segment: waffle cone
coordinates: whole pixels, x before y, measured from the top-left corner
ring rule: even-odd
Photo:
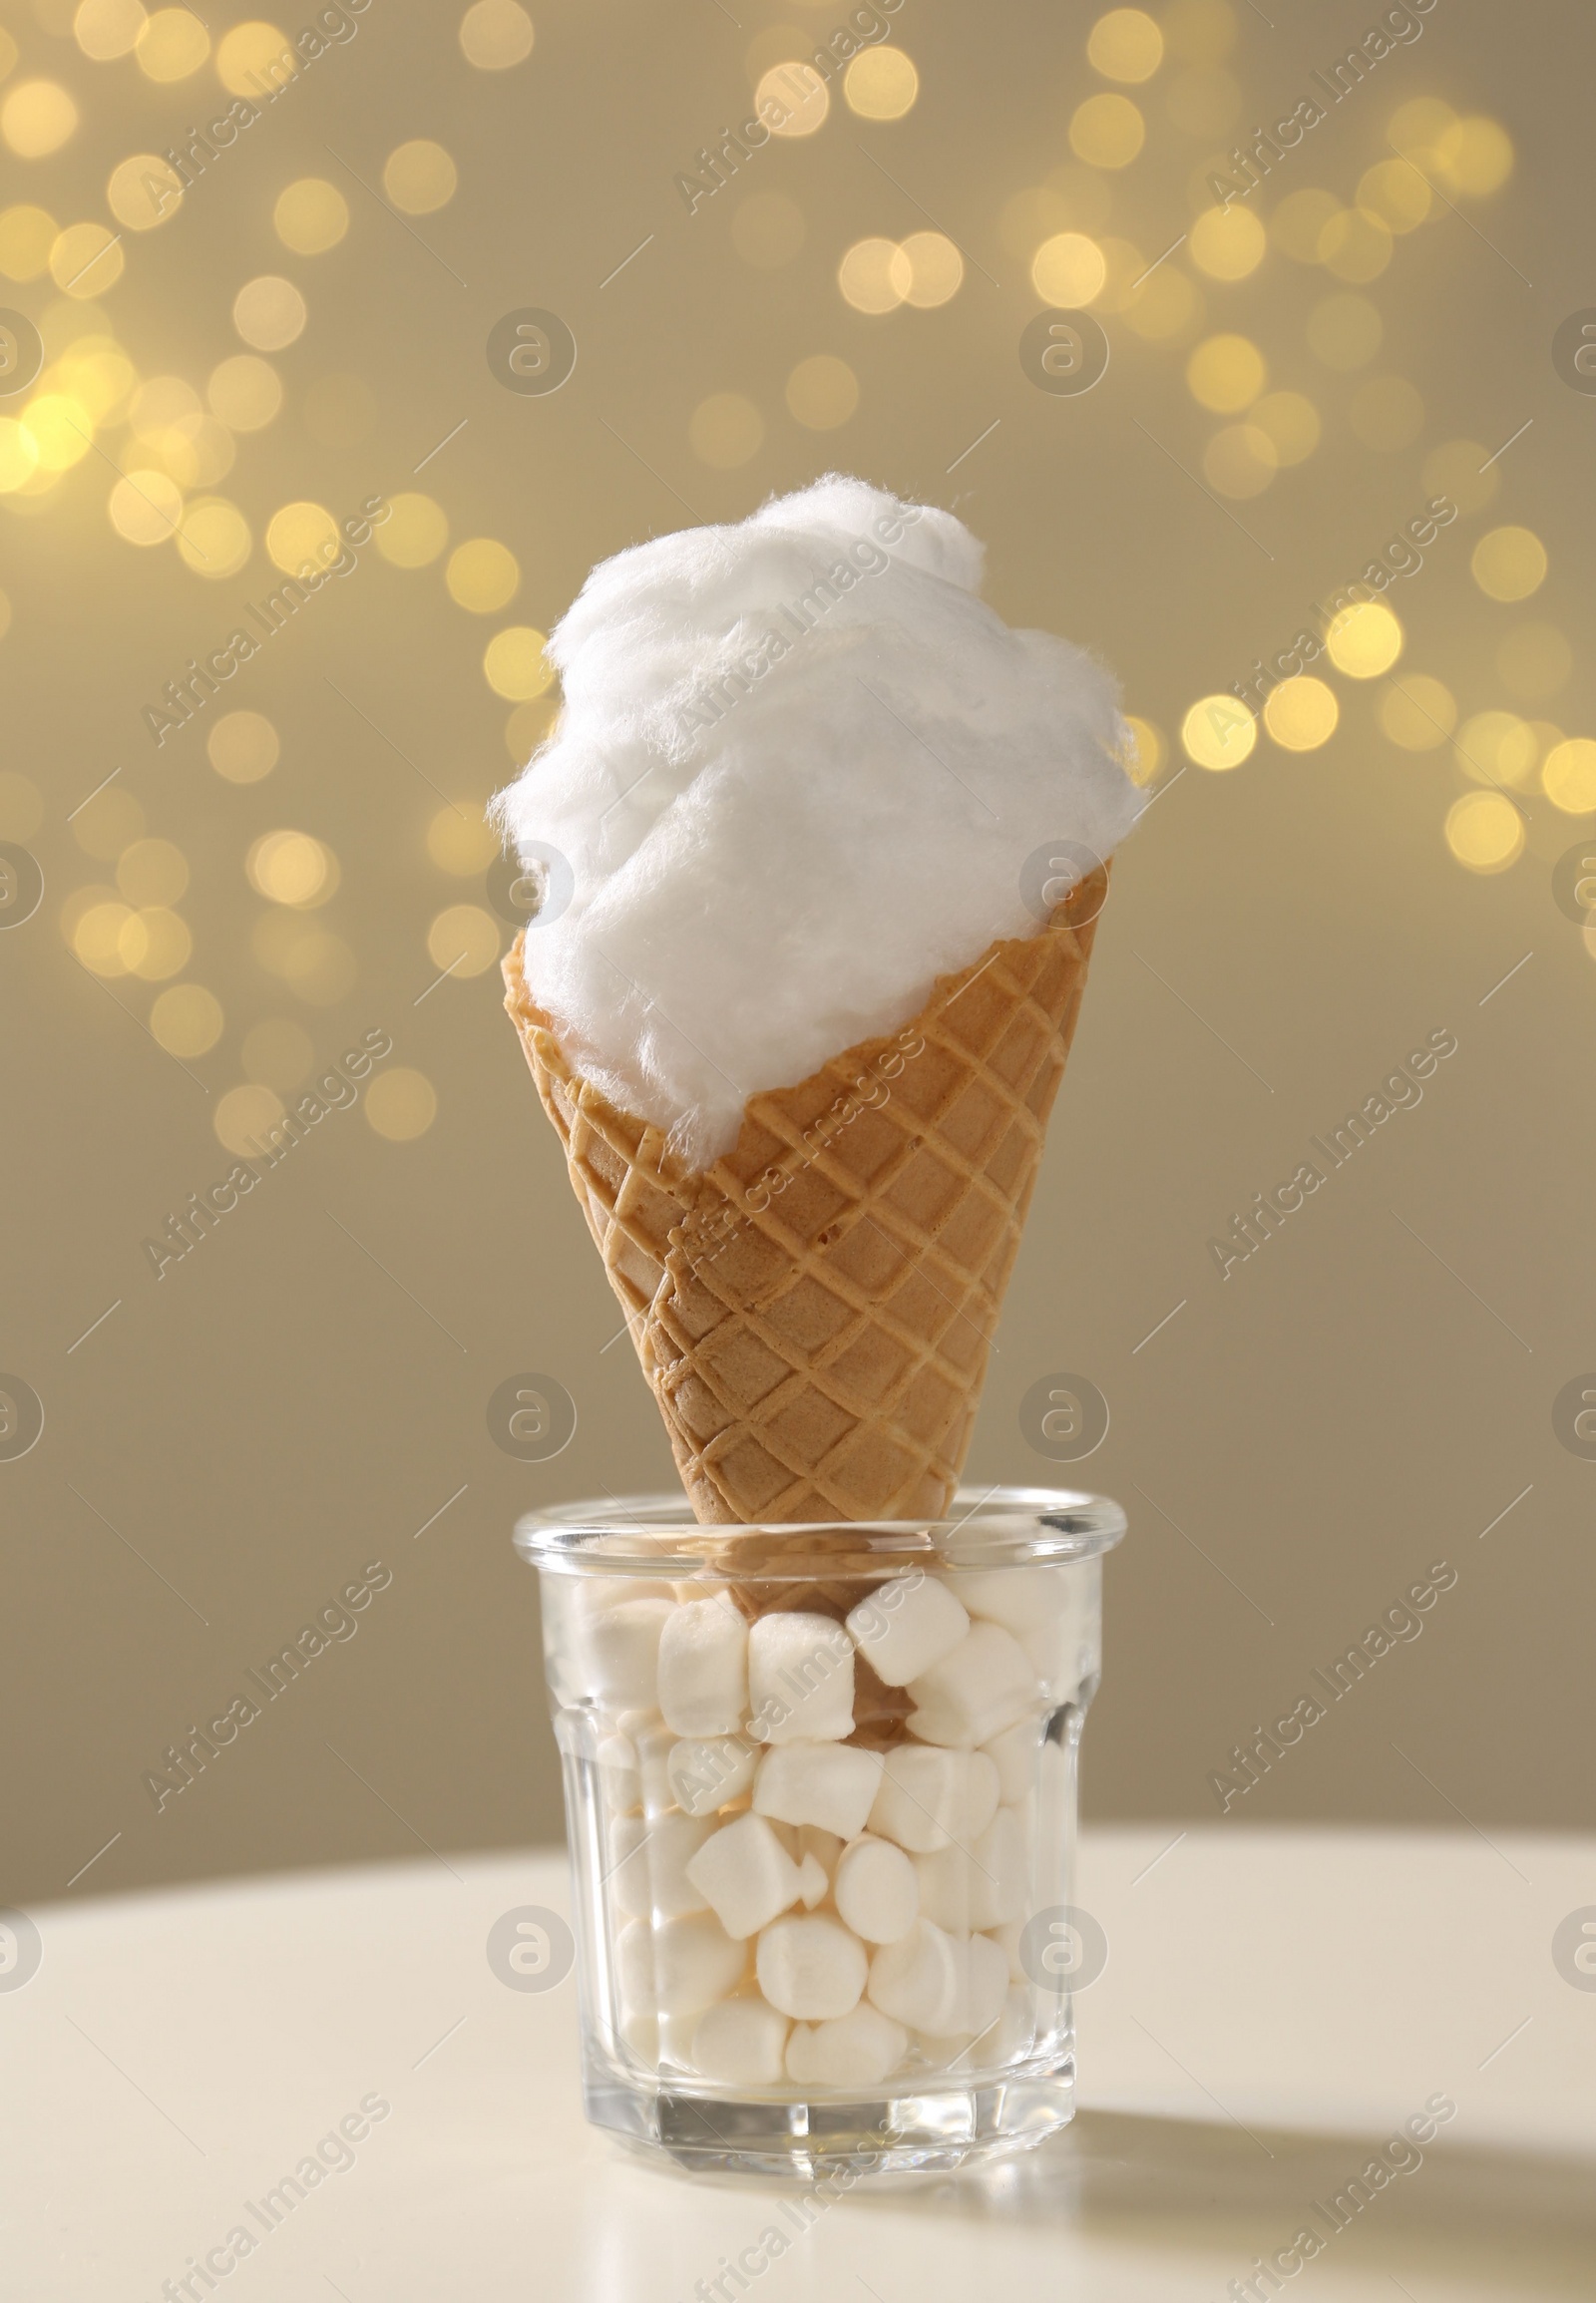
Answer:
[[[701,1524],[942,1517],[962,1475],[998,1316],[1078,1012],[1105,879],[1101,869],[1080,885],[1036,938],[997,942],[974,966],[938,980],[924,1008],[902,1032],[858,1043],[798,1084],[750,1097],[736,1147],[704,1172],[683,1173],[657,1127],[617,1110],[568,1059],[522,977],[520,939],[504,962],[508,1001],[545,1107],[563,1141],[571,1179],[660,1410],[692,1509]]]

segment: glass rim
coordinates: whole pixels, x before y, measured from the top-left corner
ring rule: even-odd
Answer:
[[[950,1566],[977,1568],[1064,1562],[1103,1555],[1126,1534],[1126,1513],[1115,1501],[1086,1491],[998,1485],[985,1489],[964,1485],[956,1492],[954,1517],[699,1524],[684,1494],[659,1493],[575,1501],[534,1510],[518,1519],[512,1541],[521,1559],[545,1572],[633,1574],[678,1581],[709,1574],[809,1581],[818,1573],[886,1572],[892,1563],[934,1558]]]

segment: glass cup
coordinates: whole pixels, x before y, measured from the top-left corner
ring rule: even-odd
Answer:
[[[547,1677],[566,1785],[588,2117],[684,2167],[773,2175],[951,2168],[976,2157],[1034,2146],[1071,2119],[1075,2097],[1071,1992],[1101,1967],[1101,1936],[1073,1903],[1077,1740],[1100,1670],[1100,1560],[1126,1526],[1118,1505],[1086,1494],[1000,1487],[961,1494],[949,1520],[699,1527],[679,1496],[566,1506],[522,1519],[515,1545],[541,1572]]]

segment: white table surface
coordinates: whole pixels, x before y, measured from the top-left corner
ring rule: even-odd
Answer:
[[[1108,1970],[1080,2000],[1082,2111],[1067,2136],[981,2173],[854,2190],[746,2290],[759,2301],[1219,2303],[1406,2118],[1438,2091],[1459,2107],[1416,2170],[1396,2178],[1281,2293],[1433,2303],[1596,2294],[1596,1995],[1562,1981],[1549,1954],[1554,1927],[1573,1907],[1596,1903],[1596,1843],[1548,1838],[1215,1826],[1103,1829],[1085,1835],[1079,1899],[1108,1930]],[[392,2111],[213,2291],[231,2303],[445,2303],[476,2296],[562,2303],[686,2303],[773,2220],[775,2187],[688,2177],[639,2163],[584,2123],[577,2082],[575,1983],[538,1995],[505,1989],[484,1955],[490,1925],[514,1905],[569,1908],[563,1857],[546,1851],[278,1877],[36,1910],[43,1962],[25,1988],[0,1993],[0,2295],[16,2303],[153,2303],[191,2268],[366,2095],[380,2094]]]

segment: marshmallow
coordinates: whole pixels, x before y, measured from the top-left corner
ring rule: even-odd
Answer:
[[[735,1987],[746,1971],[746,1946],[731,1939],[713,1916],[704,1914],[650,1924],[636,1918],[621,1929],[615,1943],[615,1962],[622,2002],[628,2011],[666,2018],[697,2016]]]
[[[1019,1960],[1018,1946],[1025,1922],[1019,1918],[988,1931],[1002,1951],[1007,1962],[1010,1985],[1025,1986],[1029,1980]]]
[[[985,1752],[923,1747],[904,1742],[886,1753],[883,1777],[869,1817],[870,1830],[916,1853],[929,1853],[954,1841],[967,1845],[987,1827],[997,1809],[999,1785],[997,1766]]]
[[[769,1750],[761,1762],[754,1788],[754,1812],[797,1825],[816,1824],[847,1841],[863,1831],[883,1775],[883,1754],[837,1742],[785,1742]]]
[[[984,2038],[1003,2013],[1009,1986],[1007,1959],[1001,1948],[985,1935],[977,1933],[961,1945],[961,1998],[958,2011],[960,2028],[972,2031],[983,2044],[982,2060],[991,2060],[991,2041]]]
[[[748,1634],[749,1734],[771,1743],[839,1739],[853,1732],[854,1648],[843,1629],[829,1617],[793,1611],[768,1614],[753,1622]]]
[[[990,2063],[1012,2062],[1029,2053],[1035,2043],[1035,2023],[1029,1990],[1010,1985],[995,2029],[983,2043],[983,2060]]]
[[[1038,1714],[1032,1713],[982,1745],[998,1767],[1001,1800],[1007,1804],[1018,1804],[1034,1790],[1044,1724]]]
[[[786,2047],[786,2075],[799,2085],[837,2087],[873,2086],[885,2080],[899,2065],[910,2043],[905,2029],[868,2004],[858,2005],[849,2013],[814,2026],[797,2024]]]
[[[838,1834],[812,1824],[805,1824],[798,1829],[800,1859],[811,1854],[822,1864],[829,1878],[834,1874],[844,1843]]]
[[[1037,1677],[1030,1661],[1011,1633],[994,1623],[977,1621],[958,1646],[912,1684],[909,1691],[918,1708],[910,1717],[909,1727],[922,1740],[943,1746],[966,1748],[983,1743],[1017,1722],[1038,1697]]]
[[[763,1817],[749,1813],[711,1832],[686,1866],[686,1878],[713,1910],[729,1936],[740,1940],[756,1933],[799,1898],[802,1886],[799,1868]]]
[[[765,1998],[780,2011],[796,2019],[813,2022],[845,2015],[857,2005],[867,1979],[868,1961],[863,1945],[838,1921],[825,1915],[779,1918],[759,1935],[756,1958],[758,1981]]]
[[[687,1878],[687,1866],[708,1837],[713,1825],[675,1813],[653,1818],[618,1818],[611,1824],[609,1843],[612,1887],[620,1907],[635,1917],[677,1918],[705,1910],[708,1902]]]
[[[910,2029],[940,2041],[983,2032],[997,2019],[1008,1988],[1007,1960],[999,1947],[985,1936],[964,1937],[947,1931],[923,1917],[901,1941],[880,1948],[871,1962],[868,1991],[874,2006]]]
[[[658,1652],[664,1626],[675,1611],[666,1598],[628,1598],[584,1614],[577,1660],[585,1697],[613,1709],[655,1710],[657,1701]]]
[[[847,1629],[884,1685],[898,1689],[917,1679],[949,1653],[969,1631],[970,1618],[947,1584],[918,1569],[884,1583],[855,1607],[846,1619]]]
[[[920,1913],[920,1891],[914,1862],[900,1848],[887,1840],[868,1836],[857,1839],[839,1858],[835,1880],[837,1909],[846,1924],[859,1936],[875,1945],[896,1942],[909,1933]]]
[[[659,2018],[650,2012],[639,2010],[627,2014],[621,2023],[619,2037],[631,2054],[647,2067],[656,2070],[665,2064],[685,2070],[691,2069],[690,2042],[697,2020],[696,2016]]]
[[[703,1816],[739,1801],[752,1783],[759,1752],[733,1735],[706,1739],[685,1739],[674,1742],[665,1760],[665,1777],[677,1805],[688,1815]]]
[[[641,1786],[635,1749],[630,1739],[621,1733],[613,1732],[603,1736],[598,1743],[596,1754],[602,1805],[609,1816],[631,1815],[637,1812],[641,1804]]]
[[[915,1858],[920,1904],[924,1914],[946,1929],[961,1933],[1003,1925],[1019,1917],[1025,1906],[1029,1851],[1021,1821],[1012,1809],[999,1807],[990,1826],[968,1849],[957,1845]]]
[[[784,2077],[789,2020],[761,1999],[752,1995],[734,1997],[712,2007],[699,2019],[691,2040],[691,2064],[704,2076],[737,2086],[763,2086],[779,2084]]]
[[[656,1714],[648,1716],[645,1724],[634,1727],[630,1737],[636,1756],[640,1793],[644,1813],[651,1818],[673,1809],[678,1805],[667,1767],[675,1739]]]
[[[824,1866],[813,1853],[805,1852],[799,1865],[800,1895],[806,1910],[812,1910],[823,1901],[830,1890],[830,1879]]]
[[[1100,1579],[1091,1563],[979,1572],[958,1577],[958,1590],[971,1614],[1009,1629],[1025,1650],[1053,1702],[1077,1698],[1082,1682],[1093,1679],[1100,1667]]]
[[[659,1705],[667,1724],[678,1736],[702,1737],[734,1732],[741,1725],[747,1705],[747,1625],[728,1597],[723,1595],[674,1607],[664,1626],[659,1644],[658,1665]]]

